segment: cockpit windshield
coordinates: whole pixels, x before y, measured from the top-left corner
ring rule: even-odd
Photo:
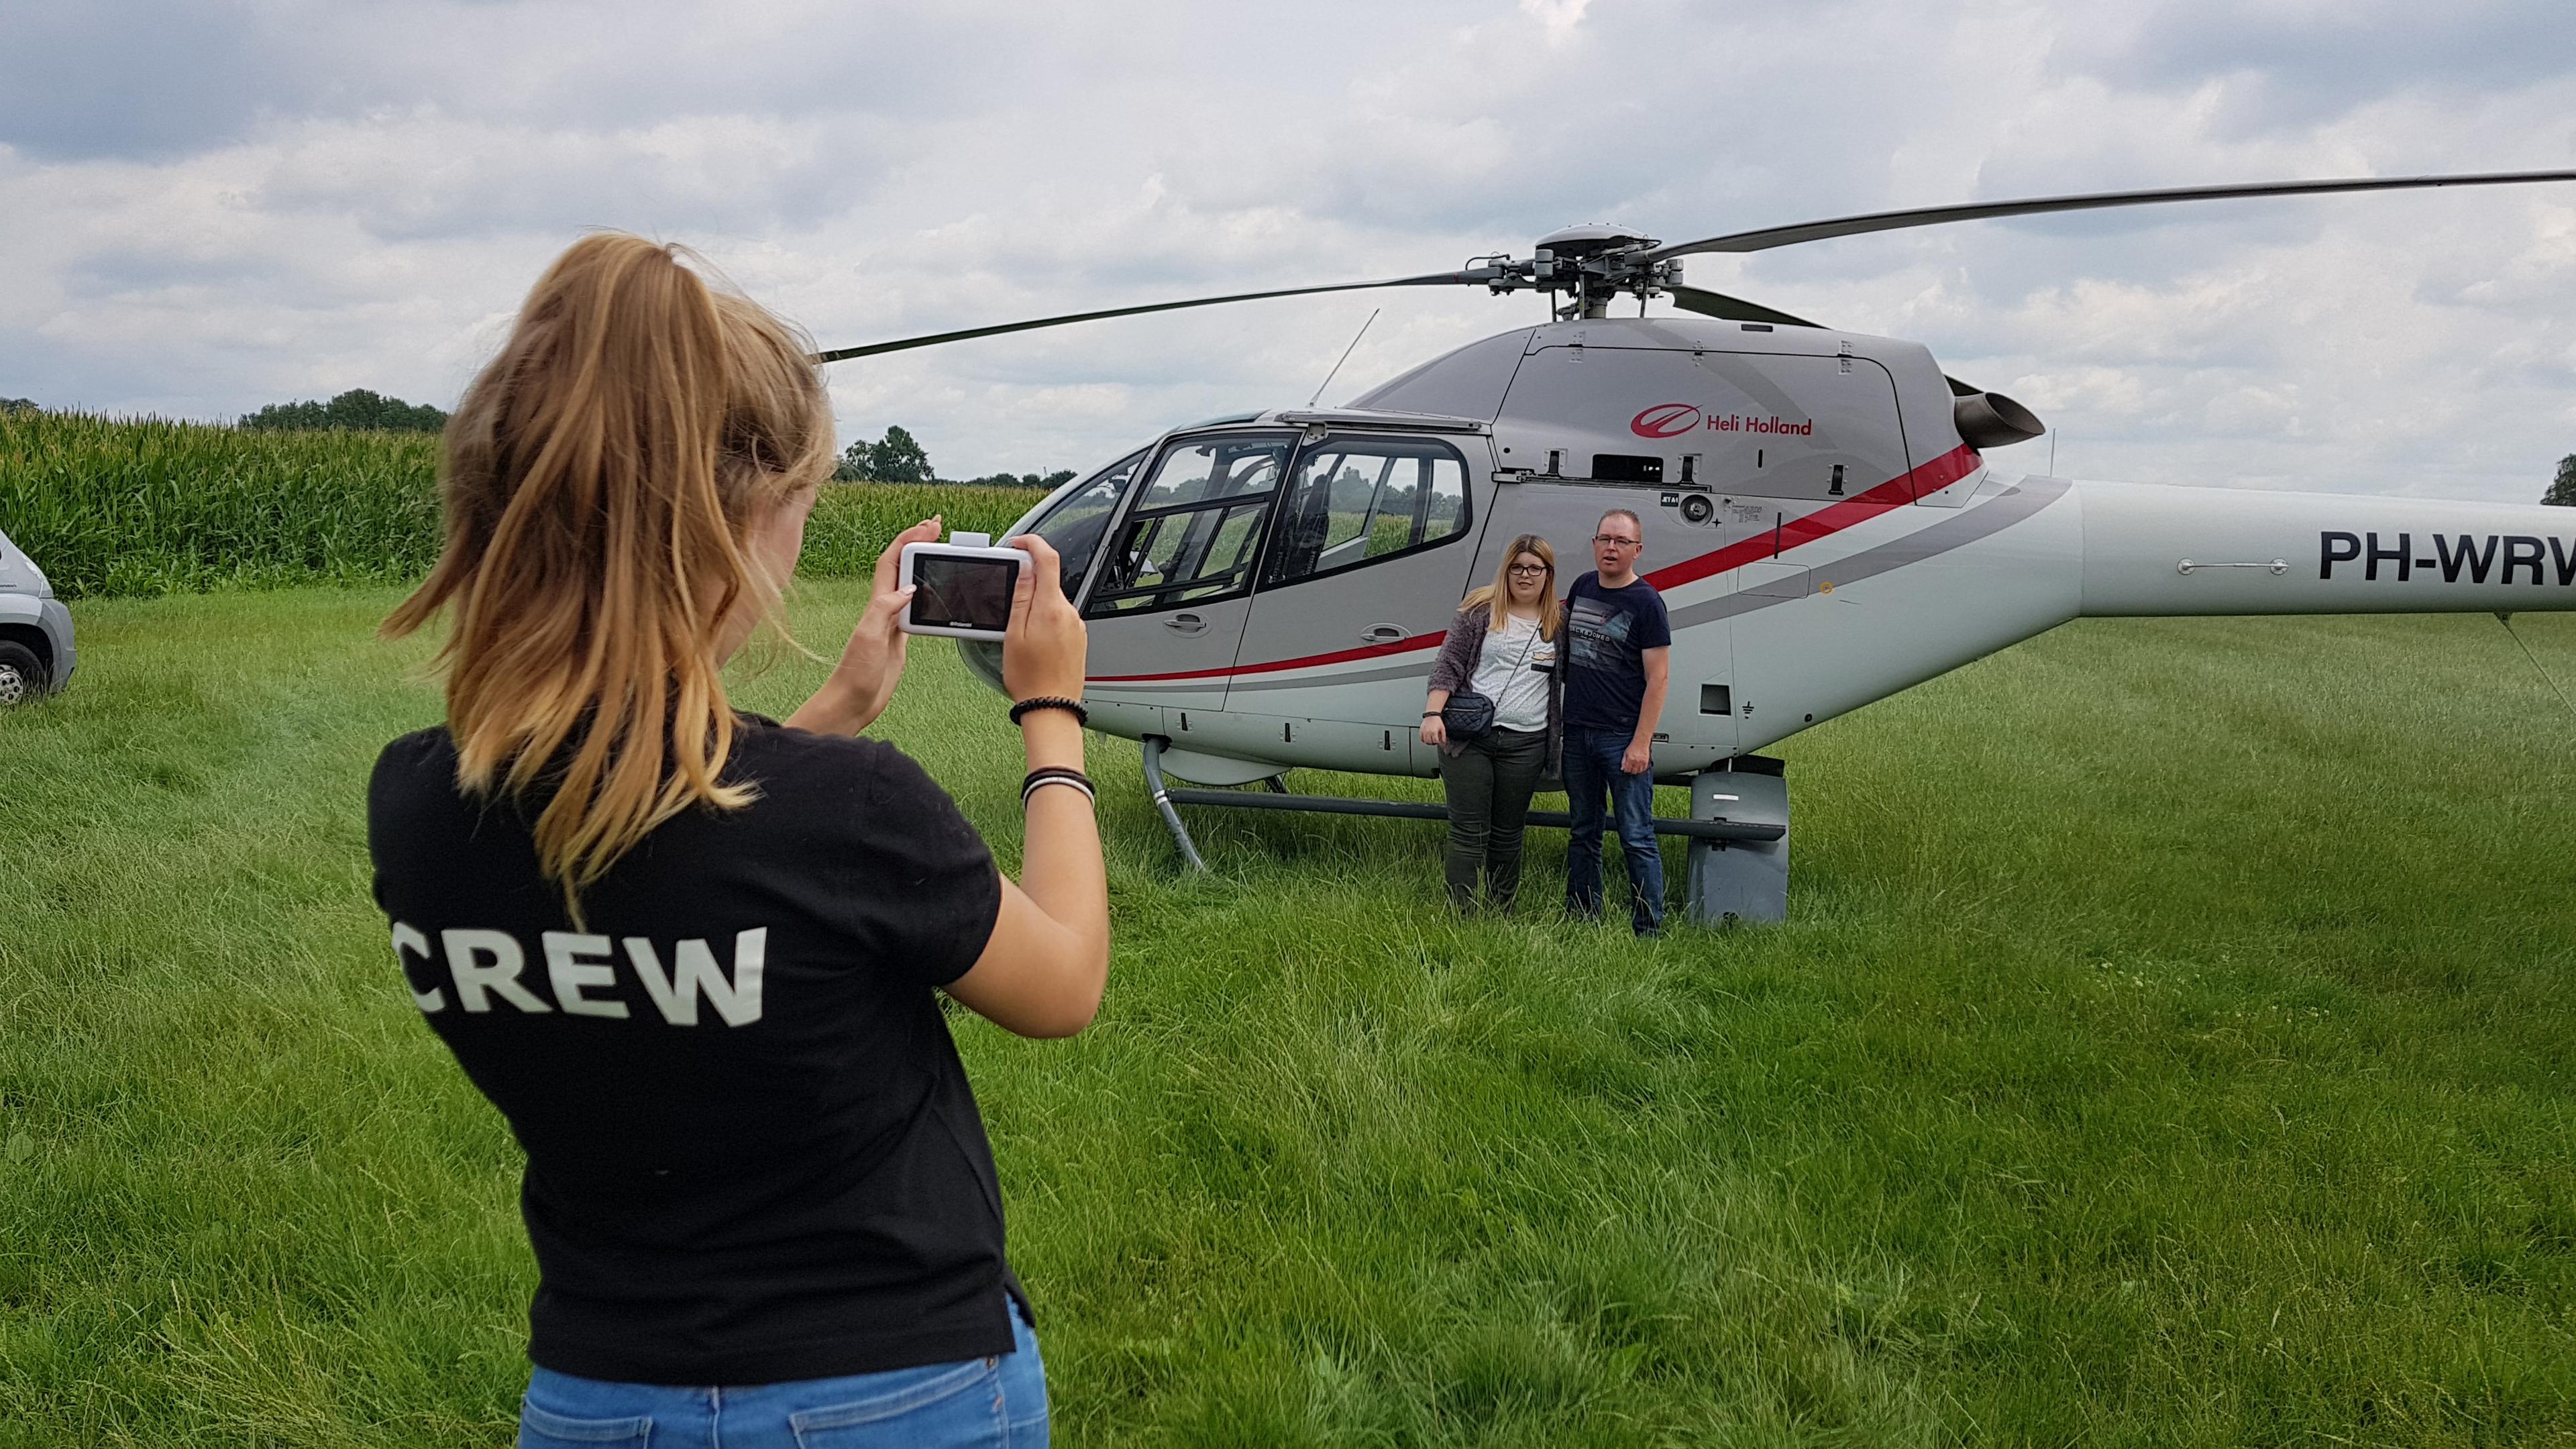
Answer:
[[[1045,538],[1062,556],[1062,586],[1068,598],[1076,598],[1097,554],[1106,522],[1145,455],[1142,449],[1119,460],[1065,496],[1030,532]]]

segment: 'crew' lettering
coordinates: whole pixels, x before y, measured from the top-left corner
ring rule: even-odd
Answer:
[[[717,966],[710,944],[702,939],[682,940],[675,945],[673,971],[668,977],[649,938],[623,937],[624,950],[666,1023],[687,1027],[697,1024],[697,996],[702,992],[728,1026],[742,1026],[760,1020],[766,927],[744,930],[737,934],[732,978],[729,982]]]
[[[420,929],[396,920],[392,925],[392,943],[407,984],[410,979],[410,970],[403,957],[406,950],[427,962],[434,961],[429,942]],[[433,1014],[445,1008],[444,989],[433,987],[427,992],[412,990],[412,997],[417,1008],[425,1014]]]
[[[609,963],[613,945],[607,936],[550,931],[542,934],[541,942],[548,969],[548,977],[556,1002],[568,1014],[624,1019],[630,1014],[624,1001],[587,999],[582,993],[586,987],[614,985],[615,973]]]
[[[460,1005],[469,1013],[486,1013],[490,1008],[486,991],[497,993],[523,1012],[546,1013],[553,1009],[522,986],[517,979],[525,964],[525,953],[519,943],[506,932],[478,929],[445,929],[441,936]]]

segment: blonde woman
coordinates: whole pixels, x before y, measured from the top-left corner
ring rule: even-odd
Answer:
[[[1450,903],[1462,913],[1473,910],[1480,872],[1491,909],[1509,913],[1518,890],[1526,812],[1537,782],[1558,769],[1564,676],[1553,548],[1538,535],[1522,535],[1510,543],[1493,583],[1469,594],[1453,619],[1432,670],[1420,738],[1440,751],[1451,826],[1444,867]],[[1470,700],[1490,701],[1490,725],[1468,733],[1486,709]]]
[[[996,1169],[938,997],[941,993],[1023,1036],[1069,1036],[1091,1020],[1104,987],[1109,934],[1101,853],[1080,762],[1084,629],[1062,596],[1054,551],[1032,537],[1002,666],[1029,761],[1023,882],[1008,880],[945,792],[897,748],[858,737],[886,705],[905,662],[896,549],[939,532],[934,519],[905,532],[878,562],[873,596],[828,682],[782,725],[731,709],[718,670],[774,611],[833,447],[828,401],[805,342],[750,300],[710,285],[676,251],[626,235],[579,241],[536,283],[505,344],[468,390],[445,435],[443,554],[426,582],[386,623],[399,636],[444,615],[445,724],[392,742],[378,762],[368,797],[375,889],[414,1002],[526,1149],[522,1210],[539,1269],[519,1444],[715,1446],[1044,1443],[1047,1404],[1031,1314],[1006,1261]]]

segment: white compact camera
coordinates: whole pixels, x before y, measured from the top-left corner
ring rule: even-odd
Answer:
[[[1030,557],[1019,549],[992,546],[988,533],[953,532],[948,543],[908,543],[900,553],[900,585],[916,589],[898,626],[907,633],[996,641],[1003,640],[1009,620],[1017,579]]]

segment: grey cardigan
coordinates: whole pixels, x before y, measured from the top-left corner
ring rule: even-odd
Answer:
[[[1465,606],[1453,617],[1432,668],[1426,690],[1457,692],[1468,688],[1479,665],[1490,622],[1488,605]],[[1561,620],[1554,664],[1551,668],[1547,702],[1546,773],[1553,778],[1561,775],[1563,697],[1570,653],[1564,646],[1565,627]],[[1444,757],[1454,757],[1465,750],[1464,742],[1449,740],[1439,748]]]

